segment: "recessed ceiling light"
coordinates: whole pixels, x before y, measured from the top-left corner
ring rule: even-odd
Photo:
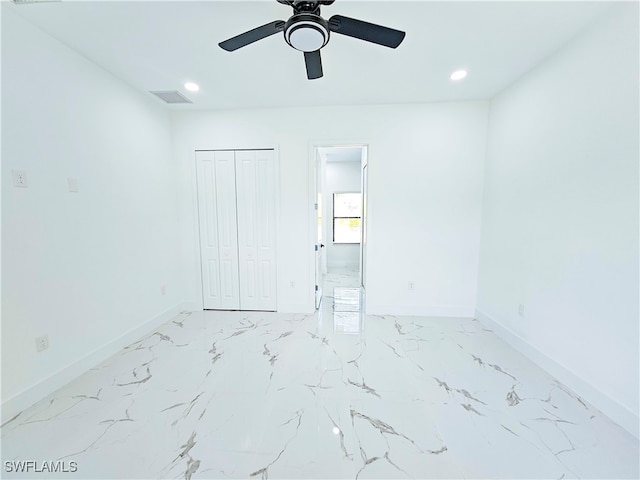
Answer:
[[[467,75],[467,71],[465,70],[457,70],[450,75],[450,79],[454,81],[456,81],[464,79]]]
[[[199,87],[196,83],[190,82],[188,82],[184,84],[184,86],[188,91],[195,92],[199,91]]]

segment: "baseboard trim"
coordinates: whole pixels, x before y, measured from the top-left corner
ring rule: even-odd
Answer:
[[[339,261],[335,262],[327,262],[327,266],[329,269],[336,268],[342,268],[355,269],[359,268],[359,262],[346,262]]]
[[[1,418],[2,424],[48,395],[56,391],[87,371],[113,355],[126,346],[134,342],[169,320],[182,311],[189,311],[189,305],[181,303],[170,308],[95,350],[80,359],[61,369],[55,373],[39,381],[3,402],[1,406]]]
[[[315,312],[315,307],[313,303],[310,304],[307,303],[303,304],[281,304],[277,305],[277,313],[292,313],[309,314]]]
[[[501,338],[569,388],[635,437],[639,439],[639,417],[626,407],[602,392],[579,376],[539,350],[521,337],[488,315],[476,309],[475,318],[486,326],[490,328]]]
[[[432,306],[393,305],[378,305],[367,300],[365,303],[366,314],[375,315],[419,316],[440,317],[461,317],[472,318],[475,312],[473,307],[457,306],[440,306],[436,305]]]

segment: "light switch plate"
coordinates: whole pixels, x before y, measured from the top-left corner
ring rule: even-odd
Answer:
[[[77,178],[69,177],[68,178],[68,186],[69,192],[76,193],[80,192],[79,191],[78,186],[78,182]]]

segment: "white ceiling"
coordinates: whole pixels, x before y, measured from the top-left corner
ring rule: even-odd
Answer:
[[[405,41],[395,50],[336,34],[322,50],[324,78],[311,81],[306,79],[303,55],[287,45],[280,33],[231,53],[218,48],[218,42],[270,21],[288,19],[293,9],[274,0],[248,1],[68,1],[17,5],[3,1],[3,7],[10,9],[145,94],[153,90],[178,90],[193,100],[193,104],[167,107],[180,110],[426,102],[486,99],[493,96],[612,8],[610,2],[554,2],[369,1],[339,0],[321,10],[325,18],[340,14],[406,31]],[[447,79],[452,70],[466,68],[470,75],[459,84]],[[185,81],[196,81],[202,89],[196,95],[182,88]]]

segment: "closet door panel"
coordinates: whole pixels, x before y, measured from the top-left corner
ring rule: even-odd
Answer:
[[[256,226],[257,238],[257,256],[260,267],[258,271],[258,281],[261,300],[265,305],[269,305],[269,309],[276,310],[276,240],[275,217],[275,180],[274,159],[273,150],[256,151],[256,185],[258,192],[258,198],[263,199],[257,203],[257,222]]]
[[[243,310],[276,310],[275,281],[275,198],[273,156],[273,150],[259,150],[257,151],[236,151],[236,179],[238,206],[238,247],[240,267],[240,303]]]
[[[220,262],[220,289],[221,295],[220,308],[236,310],[240,308],[238,261],[237,212],[236,207],[235,168],[234,151],[216,151],[215,158],[216,194],[218,222],[218,238]]]
[[[214,152],[201,151],[196,153],[197,180],[198,186],[198,208],[200,232],[201,265],[203,288],[203,305],[205,309],[216,309],[221,308],[220,283],[220,273],[217,222],[217,204],[215,186]]]

